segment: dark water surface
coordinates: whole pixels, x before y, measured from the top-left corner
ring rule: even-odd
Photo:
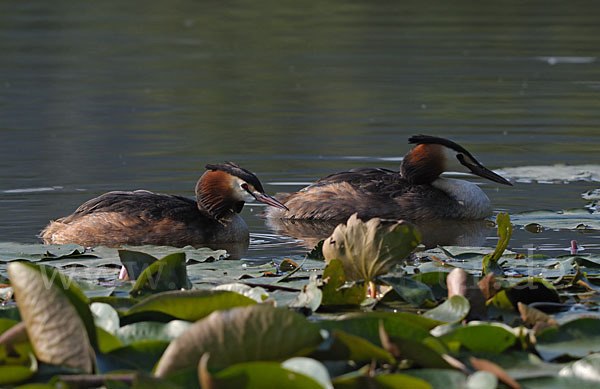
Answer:
[[[0,12],[0,241],[35,242],[37,233],[49,220],[68,214],[87,199],[107,191],[141,189],[190,195],[206,163],[231,160],[257,173],[269,193],[295,190],[325,174],[355,167],[398,167],[410,134],[423,133],[446,136],[462,144],[491,169],[536,165],[600,165],[600,3],[584,1],[479,2],[307,1],[293,3],[238,1],[216,2],[179,1],[154,3],[136,0],[91,2],[56,1],[1,2]],[[580,194],[600,185],[592,179],[567,183],[517,183],[513,188],[483,183],[496,211],[557,210],[586,205]],[[252,204],[242,212],[253,234],[249,259],[280,257],[305,250],[298,238],[276,234],[258,215],[264,208]],[[561,252],[574,238],[588,250],[600,250],[599,232],[546,231],[537,235],[518,229],[510,246]],[[484,232],[485,244],[495,245],[493,228]]]

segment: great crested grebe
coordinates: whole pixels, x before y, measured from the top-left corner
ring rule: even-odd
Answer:
[[[416,135],[409,138],[409,143],[417,145],[405,155],[401,164],[400,172],[378,168],[365,168],[336,173],[320,179],[311,185],[297,192],[278,196],[288,209],[268,209],[267,216],[273,218],[311,220],[345,220],[355,212],[362,219],[377,217],[392,219],[405,219],[418,222],[438,219],[471,220],[483,219],[491,214],[490,200],[477,185],[467,181],[440,177],[440,174],[448,170],[466,171],[501,184],[512,185],[509,181],[488,169],[479,162],[463,147],[447,139],[425,135]]]
[[[233,163],[229,163],[205,165],[207,170],[199,179],[195,188],[197,202],[183,196],[153,193],[145,190],[137,190],[132,192],[116,191],[105,193],[82,204],[73,214],[53,221],[41,232],[40,236],[46,244],[76,243],[85,246],[101,245],[118,246],[123,244],[138,245],[148,244],[178,246],[248,241],[249,237],[247,225],[238,214],[242,209],[245,202],[253,199],[272,206],[287,209],[284,205],[264,192],[262,185],[255,175]]]

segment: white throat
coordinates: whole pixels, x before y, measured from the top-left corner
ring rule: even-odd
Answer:
[[[441,190],[457,201],[458,205],[457,211],[466,219],[481,219],[491,215],[491,202],[487,196],[480,187],[473,183],[463,180],[444,178],[438,178],[430,184]]]

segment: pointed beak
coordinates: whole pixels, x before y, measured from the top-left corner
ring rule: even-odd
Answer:
[[[280,208],[285,210],[289,209],[283,204],[274,198],[266,194],[258,192],[259,191],[253,191],[249,193],[258,201],[274,207]]]
[[[472,173],[479,176],[501,184],[512,186],[512,185],[509,181],[497,174],[481,165],[469,164],[465,164],[469,169]]]

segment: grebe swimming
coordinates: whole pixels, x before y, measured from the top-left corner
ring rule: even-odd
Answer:
[[[249,241],[248,226],[238,214],[242,209],[245,202],[253,199],[271,206],[286,209],[284,205],[264,192],[262,185],[255,175],[233,163],[229,163],[205,165],[207,170],[196,183],[196,201],[182,196],[154,193],[145,190],[108,192],[84,203],[71,215],[53,221],[41,232],[40,236],[46,244],[76,243],[84,246],[105,245],[114,247],[125,244],[134,245],[167,245],[179,247],[193,245]]]
[[[307,220],[345,220],[355,212],[362,219],[377,217],[391,219],[405,219],[418,222],[439,219],[472,220],[482,219],[492,214],[489,197],[475,184],[467,181],[440,177],[441,173],[449,170],[466,171],[504,185],[512,185],[509,181],[486,168],[471,155],[465,148],[447,139],[425,135],[417,135],[409,138],[409,143],[417,145],[404,156],[400,171],[377,168],[365,168],[336,173],[320,179],[311,185],[291,194],[277,196],[287,208],[270,208],[267,212],[267,216],[273,218]]]

